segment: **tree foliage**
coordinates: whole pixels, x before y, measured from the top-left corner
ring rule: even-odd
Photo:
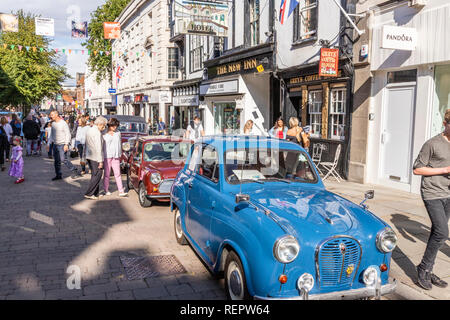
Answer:
[[[97,10],[91,13],[91,20],[88,27],[88,40],[83,44],[91,53],[88,60],[90,71],[98,73],[96,80],[99,84],[104,79],[109,79],[111,82],[112,66],[111,61],[112,55],[93,54],[94,52],[107,51],[111,52],[111,43],[109,39],[104,39],[103,22],[112,22],[116,19],[131,0],[107,0],[106,3],[98,7]]]
[[[66,72],[66,68],[57,64],[56,61],[58,57],[54,51],[49,49],[50,41],[47,37],[39,36],[35,35],[35,15],[20,10],[14,15],[18,16],[19,24],[19,32],[6,32],[0,33],[0,105],[28,106],[32,104],[37,104],[45,97],[51,97],[61,90],[61,85],[65,79],[69,77]],[[19,50],[18,45],[23,46],[22,50]],[[27,46],[31,48],[27,52],[26,48]],[[32,47],[36,47],[36,51],[32,50]],[[12,50],[10,45],[15,45]],[[6,49],[3,44],[7,45]],[[39,48],[43,48],[42,52]]]

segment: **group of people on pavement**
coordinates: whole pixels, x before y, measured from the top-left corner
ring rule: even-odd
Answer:
[[[120,123],[116,118],[112,118],[108,121],[102,116],[97,117],[92,123],[87,115],[78,116],[74,129],[75,133],[74,144],[72,141],[72,135],[68,125],[59,115],[58,111],[53,111],[49,114],[52,120],[51,131],[51,139],[53,146],[53,153],[55,170],[56,176],[52,179],[53,181],[62,179],[61,163],[64,163],[67,168],[72,172],[72,178],[75,179],[82,176],[90,171],[91,177],[88,188],[84,195],[86,199],[96,200],[101,196],[110,196],[111,192],[109,190],[111,169],[113,171],[120,197],[125,197],[129,195],[125,190],[121,178],[120,166],[121,148],[121,134],[118,130]],[[81,173],[72,163],[69,158],[69,152],[71,147],[76,149],[80,158]],[[103,177],[103,188],[104,192],[100,193],[100,185]]]

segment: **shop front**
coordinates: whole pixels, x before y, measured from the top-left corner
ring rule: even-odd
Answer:
[[[297,67],[279,72],[285,84],[281,89],[282,109],[282,116],[287,126],[291,117],[297,117],[304,128],[309,129],[311,143],[309,151],[311,155],[316,148],[321,148],[321,162],[334,162],[340,147],[337,167],[340,174],[343,178],[347,178],[348,172],[348,155],[351,125],[350,120],[351,86],[351,78],[344,72],[344,68],[339,69],[336,77],[329,77],[319,76],[319,64],[314,64],[307,67]],[[345,61],[340,61],[341,66],[345,65]]]
[[[181,135],[187,128],[190,122],[194,120],[194,117],[198,116],[203,122],[203,114],[199,107],[199,88],[200,78],[195,80],[191,80],[176,82],[173,86],[173,102],[169,112],[170,117],[169,130],[172,133],[176,135]]]
[[[273,79],[273,45],[269,43],[225,55],[205,62],[207,69],[208,79],[202,82],[200,86],[200,110],[204,110],[204,126],[206,134],[243,134],[243,127],[248,120],[252,120],[254,124],[253,129],[254,134],[266,134],[273,120],[272,107],[275,100],[279,105],[279,100],[274,98],[271,84]]]

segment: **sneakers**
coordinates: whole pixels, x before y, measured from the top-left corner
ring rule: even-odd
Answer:
[[[62,178],[62,176],[57,176],[53,178],[52,177],[52,181],[61,180]]]
[[[436,275],[432,273],[430,274],[431,282],[431,283],[437,287],[442,288],[446,288],[448,285],[448,283],[441,279]]]
[[[119,197],[128,197],[128,193],[124,192],[123,193],[119,193]]]
[[[71,176],[72,179],[76,179],[82,177],[82,176],[77,170],[73,172]]]
[[[430,290],[432,289],[432,285],[430,272],[419,267],[417,267],[418,277],[418,285],[424,289],[426,290]]]
[[[20,178],[16,180],[15,183],[15,184],[19,184],[23,182],[24,182],[24,178]]]
[[[110,193],[109,191],[104,194],[106,196],[110,196],[111,195],[111,191]]]
[[[87,199],[93,200],[97,200],[100,199],[96,196],[92,195],[92,196],[85,195],[83,196]]]

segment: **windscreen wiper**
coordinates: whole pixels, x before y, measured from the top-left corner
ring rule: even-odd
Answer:
[[[272,180],[286,183],[291,184],[291,181],[287,179],[278,178],[272,177],[268,178],[265,179],[267,180]]]

